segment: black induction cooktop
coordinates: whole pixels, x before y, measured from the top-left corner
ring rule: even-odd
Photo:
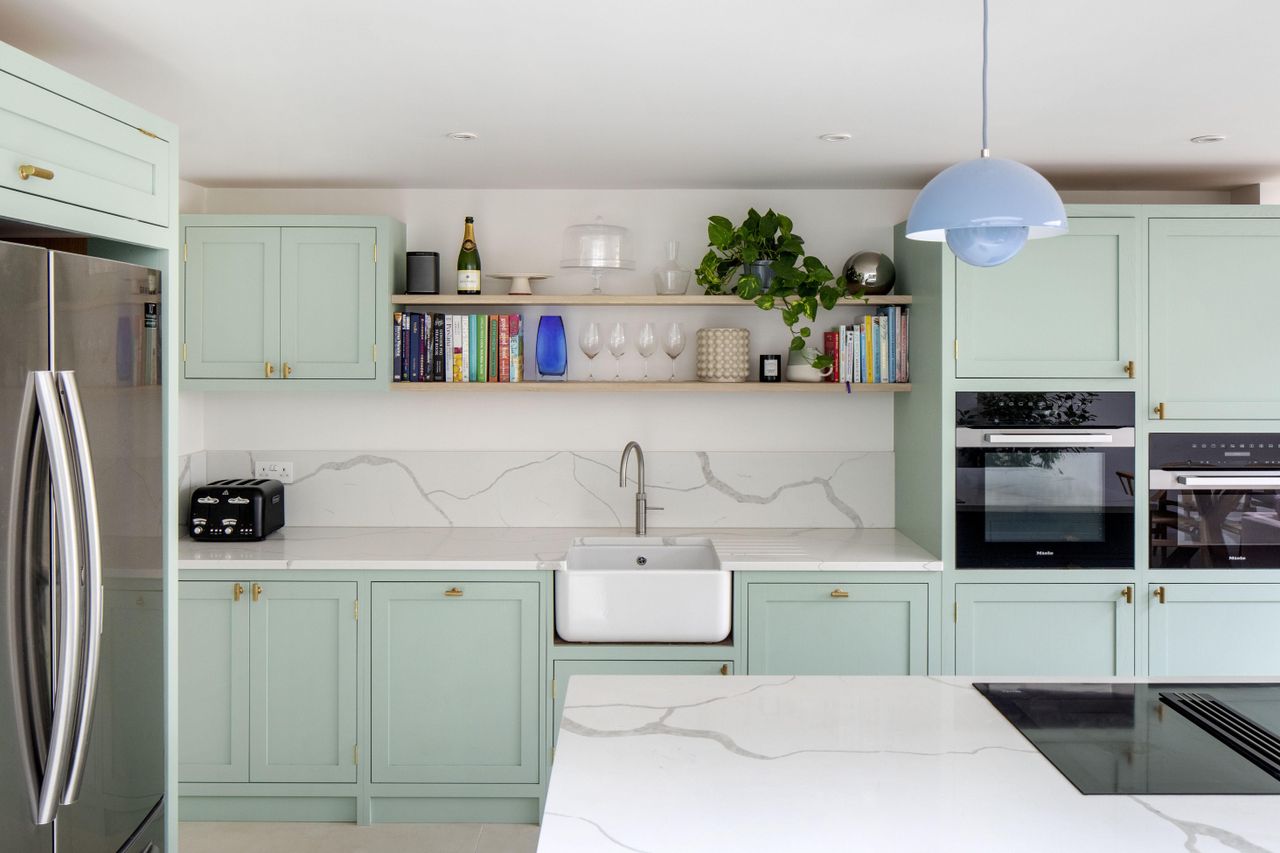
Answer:
[[[1082,794],[1280,794],[1280,684],[978,683],[974,685]]]

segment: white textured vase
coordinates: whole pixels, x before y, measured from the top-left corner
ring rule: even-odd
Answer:
[[[704,328],[697,331],[697,376],[700,381],[711,382],[746,382],[750,373],[750,330],[739,328]]]

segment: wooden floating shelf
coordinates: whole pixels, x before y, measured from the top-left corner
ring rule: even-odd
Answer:
[[[502,294],[467,295],[447,294],[392,294],[392,303],[396,305],[433,306],[516,306],[527,305],[616,307],[620,306],[673,307],[706,306],[733,307],[756,307],[754,303],[734,296],[704,295],[661,296],[654,294],[538,294],[521,296]],[[885,296],[869,296],[864,299],[842,298],[838,304],[842,306],[910,305],[913,297],[906,295],[890,295]]]
[[[544,381],[536,380],[514,383],[487,383],[397,382],[392,384],[392,389],[397,391],[444,392],[614,392],[663,392],[727,393],[742,392],[781,393],[824,393],[834,395],[846,393],[844,384],[825,382],[791,382],[763,383],[759,382],[725,383],[690,381]],[[867,392],[898,393],[912,391],[911,383],[873,383],[848,385],[853,395]]]

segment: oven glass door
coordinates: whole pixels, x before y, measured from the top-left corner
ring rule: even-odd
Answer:
[[[1280,568],[1280,471],[1268,476],[1253,472],[1236,474],[1219,470],[1212,472],[1152,472],[1150,499],[1150,564],[1152,568],[1174,569],[1185,568],[1225,569]],[[1251,480],[1258,481],[1259,488],[1247,488]]]
[[[1134,556],[1133,446],[1029,446],[962,446],[957,448],[956,547],[958,568],[1132,568]]]

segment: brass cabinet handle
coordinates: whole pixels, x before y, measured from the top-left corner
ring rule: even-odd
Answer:
[[[1133,379],[1135,376],[1135,363],[1131,360],[1126,363],[1126,364],[1124,369],[1129,379]]]
[[[460,588],[456,587],[452,587],[444,592],[444,595],[450,597],[459,597],[463,596],[463,592]]]
[[[286,379],[290,378],[291,374],[293,370],[291,366],[288,362],[283,362],[283,375]]]
[[[1166,416],[1165,411],[1165,403],[1161,401],[1161,403],[1154,407],[1154,411],[1158,416],[1160,420],[1164,420]]]
[[[1160,586],[1155,589],[1153,593],[1161,605],[1166,603],[1166,589],[1164,586]]]
[[[730,668],[728,663],[724,663],[720,668],[720,675],[726,676],[730,674]]]
[[[842,589],[837,588],[830,593],[830,597],[835,598],[849,598],[849,593]]]
[[[275,371],[275,367],[273,363],[269,361],[264,362],[264,374],[266,378],[270,378],[274,375]]]
[[[23,164],[19,166],[18,172],[20,179],[25,181],[32,177],[36,177],[45,180],[52,180],[55,176],[53,171],[48,169],[29,164]]]
[[[239,602],[244,592],[244,588],[242,584],[237,582],[233,586],[233,602]]]
[[[256,603],[259,599],[262,592],[262,588],[260,584],[256,582],[252,584],[251,593],[252,601]]]
[[[1127,603],[1132,604],[1133,602],[1133,587],[1127,585],[1122,592],[1122,595]]]

